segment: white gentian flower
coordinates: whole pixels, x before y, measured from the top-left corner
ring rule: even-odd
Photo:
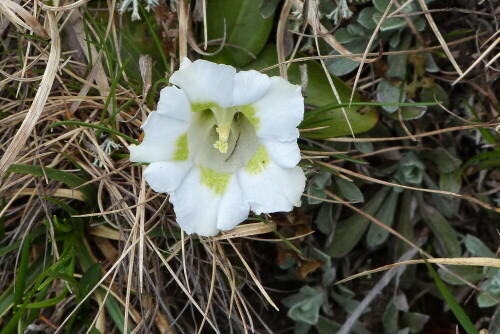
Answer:
[[[118,10],[122,14],[129,10],[130,5],[132,5],[132,14],[131,16],[133,21],[140,20],[139,9],[139,5],[138,1],[141,1],[139,0],[122,0]],[[150,12],[150,9],[154,9],[158,4],[158,0],[147,0],[146,7],[145,6],[146,11]]]
[[[194,62],[184,59],[179,70],[170,77],[170,83],[177,85],[162,89],[156,112],[151,113],[142,127],[145,133],[144,139],[140,145],[129,146],[131,162],[150,162],[144,173],[147,182],[155,191],[168,193],[180,226],[184,231],[204,236],[214,236],[221,230],[230,230],[247,218],[250,210],[258,214],[293,210],[293,205],[299,205],[306,178],[301,168],[297,166],[301,158],[297,140],[299,134],[297,127],[303,118],[304,104],[300,86],[293,85],[280,77],[269,77],[254,70],[237,72],[233,67],[200,60]]]

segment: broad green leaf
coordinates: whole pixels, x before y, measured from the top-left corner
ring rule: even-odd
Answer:
[[[319,130],[303,132],[301,137],[322,139],[352,134],[341,108],[335,109],[315,114],[313,118],[307,120],[307,128],[327,127]],[[308,80],[305,92],[305,103],[314,106],[322,106],[333,103],[338,103],[324,72],[320,64],[313,61],[299,63],[307,65],[307,72]],[[363,108],[358,106],[354,107],[345,107],[344,109],[355,134],[365,132],[371,129],[378,122],[378,114],[370,107]],[[245,67],[245,69],[254,69],[259,70],[277,64],[277,58],[275,46],[268,45],[262,52],[257,60]],[[332,79],[339,95],[342,103],[349,103],[352,89],[340,79],[333,76]],[[293,62],[288,71],[288,77],[289,81],[295,84],[301,84],[301,75],[299,64]],[[265,72],[267,75],[279,75],[278,67]],[[352,102],[359,102],[361,99],[360,95],[356,93]],[[302,124],[300,127],[305,128]],[[307,118],[307,110],[305,116]]]
[[[452,172],[450,173],[441,173],[439,176],[439,188],[444,191],[447,191],[457,193],[460,191],[461,187],[460,178],[459,180],[458,173],[456,172]]]
[[[439,211],[432,206],[426,204],[419,197],[419,207],[421,216],[428,225],[432,231],[441,246],[445,256],[450,257],[460,257],[461,253],[461,249],[455,230],[451,226],[447,220],[439,213]]]
[[[359,62],[348,57],[339,57],[325,60],[325,63],[330,73],[337,76],[342,76],[350,73],[357,69],[360,63]],[[348,43],[343,44],[344,47],[354,54],[361,54],[365,52],[367,46],[367,42],[364,38],[357,36],[353,40]],[[333,50],[328,55],[339,55],[339,51]],[[375,44],[370,50],[371,53],[376,46]]]
[[[469,282],[476,283],[481,280],[485,278],[484,268],[480,267],[466,266],[453,266],[448,268],[452,272],[460,277],[469,281]],[[438,274],[439,272],[441,278],[447,283],[452,285],[463,286],[465,283],[453,275],[441,269],[438,269]]]
[[[389,334],[395,333],[397,332],[399,327],[398,324],[399,312],[397,308],[393,302],[392,302],[387,305],[382,318],[382,323],[384,327],[385,331],[385,333],[391,333]]]
[[[402,182],[417,185],[421,183],[424,175],[425,166],[416,155],[412,152],[408,152],[403,155],[399,164],[399,169],[397,174],[397,178]]]
[[[311,185],[307,189],[307,194],[315,197],[322,198],[326,199],[327,197],[325,189],[327,187],[331,184],[331,178],[332,174],[327,171],[322,170],[319,174],[315,176]],[[311,197],[307,197],[308,204],[318,204],[324,201]]]
[[[487,280],[480,285],[480,288],[493,297],[500,300],[500,271],[497,271],[496,275],[490,279]],[[477,297],[479,307],[484,308],[494,306],[499,304],[497,302],[484,294],[479,294]]]
[[[424,326],[426,324],[430,317],[431,316],[419,313],[408,312],[403,315],[402,320],[403,324],[409,328],[409,332],[412,333],[420,333]]]
[[[333,217],[332,213],[333,205],[330,203],[323,203],[320,208],[319,210],[315,221],[319,231],[327,235],[329,235],[333,230],[334,223],[333,222]]]
[[[439,147],[429,152],[426,152],[422,155],[426,158],[430,160],[435,164],[438,169],[440,173],[450,173],[456,170],[463,162],[443,147]]]
[[[355,183],[344,179],[339,177],[335,177],[335,192],[341,196],[345,199],[350,201],[354,201],[363,202],[364,198],[362,193]]]
[[[377,98],[380,102],[387,103],[393,103],[402,102],[406,99],[406,94],[403,88],[395,85],[387,80],[383,79],[377,86]],[[384,106],[382,108],[388,112],[393,113],[398,110],[399,107],[395,106]]]
[[[329,334],[336,333],[341,327],[339,324],[329,319],[320,316],[316,325],[316,328],[320,334]]]
[[[32,175],[45,177],[45,176],[49,179],[61,182],[73,188],[81,185],[87,181],[79,177],[68,172],[63,171],[51,168],[38,166],[18,164],[12,164],[7,170],[8,172],[24,174],[28,174]],[[92,205],[96,203],[96,193],[94,188],[90,185],[86,185],[79,188],[78,190],[81,191],[87,200]]]
[[[467,334],[479,334],[479,332],[474,325],[463,309],[456,300],[453,295],[448,288],[441,279],[433,267],[426,261],[425,263],[439,290],[445,299],[448,305],[455,316]]]
[[[414,240],[414,234],[415,236],[414,228],[411,222],[414,213],[412,209],[412,204],[414,197],[413,192],[409,190],[405,190],[403,193],[398,215],[397,224],[397,231],[406,238],[410,240]],[[405,242],[397,238],[396,241],[395,258],[399,258],[412,247]]]
[[[352,250],[357,244],[368,227],[371,220],[358,213],[357,212],[356,214],[338,223],[335,232],[331,245],[324,252],[332,257],[342,257]],[[369,215],[374,215],[386,198],[391,188],[389,187],[382,187],[372,198],[368,203],[363,206],[362,210]]]
[[[441,102],[442,105],[447,108],[449,107],[449,99],[448,94],[440,85],[436,84],[432,87],[428,88],[423,88],[420,94],[420,100],[423,101],[436,101]],[[443,109],[439,106],[435,106],[431,107],[433,110],[441,110]]]
[[[452,206],[452,202],[453,198],[435,193],[431,193],[431,195],[434,205],[443,216],[450,219],[455,216],[455,212]],[[426,174],[424,174],[424,180],[425,184],[428,189],[438,190],[439,189],[432,179]]]
[[[408,64],[408,54],[404,53],[400,54],[392,55],[387,56],[387,60],[389,68],[385,74],[385,77],[391,79],[398,79],[402,80],[406,79],[407,70]],[[397,47],[391,49],[390,51],[400,51],[407,50],[410,48],[412,40],[412,34],[404,34],[400,42]]]
[[[422,117],[426,113],[427,109],[427,107],[420,107],[416,106],[414,107],[402,107],[400,108],[400,112],[396,113],[391,113],[387,112],[385,115],[395,120],[403,119],[404,121],[418,119]]]
[[[269,18],[274,15],[275,12],[281,0],[262,0],[261,5],[260,3],[259,11],[263,19]]]
[[[393,225],[395,212],[397,205],[400,192],[392,191],[382,205],[378,211],[375,217],[380,221],[389,227]],[[376,224],[372,222],[367,234],[366,239],[368,248],[374,248],[385,242],[388,237],[389,233],[387,230]]]
[[[283,304],[289,308],[287,315],[293,320],[313,325],[317,323],[319,316],[319,311],[325,299],[324,293],[321,291],[307,285],[302,287],[298,293],[283,300]]]
[[[467,234],[465,238],[465,246],[468,251],[474,256],[481,257],[489,257],[493,258],[495,257],[495,253],[488,248],[480,239],[470,234]]]
[[[240,67],[248,63],[252,60],[252,55],[257,56],[261,51],[267,41],[272,28],[274,14],[264,19],[260,12],[260,1],[250,0],[212,0],[207,2],[207,12],[208,40],[221,39],[224,37],[224,28],[226,31],[226,46],[215,56],[207,57],[208,60]]]
[[[366,29],[373,30],[375,29],[377,24],[373,18],[376,15],[380,15],[380,12],[374,7],[366,7],[361,10],[361,11],[358,17],[358,23],[365,27]]]

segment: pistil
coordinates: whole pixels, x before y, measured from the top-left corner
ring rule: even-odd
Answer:
[[[214,147],[218,149],[221,153],[226,154],[228,150],[228,142],[231,129],[231,125],[234,117],[237,111],[235,108],[223,108],[217,107],[212,109],[215,116],[217,124],[216,131],[220,139],[214,143]]]

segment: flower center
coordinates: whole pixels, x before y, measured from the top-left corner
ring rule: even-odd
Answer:
[[[228,151],[228,141],[231,129],[231,125],[233,121],[235,115],[237,111],[236,108],[226,108],[216,107],[211,109],[215,117],[217,126],[216,131],[220,139],[214,143],[214,147],[218,149],[221,153],[226,154]]]
[[[191,125],[187,132],[187,136],[189,149],[189,156],[196,165],[206,167],[221,173],[232,173],[237,169],[245,166],[255,153],[260,145],[255,132],[255,128],[245,116],[235,108],[223,108],[217,107],[194,112]]]

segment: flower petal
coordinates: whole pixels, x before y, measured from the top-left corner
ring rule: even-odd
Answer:
[[[291,168],[295,167],[299,163],[301,159],[301,155],[299,147],[296,140],[289,141],[283,142],[277,140],[261,139],[260,141],[267,151],[269,155],[275,163],[284,168]]]
[[[186,157],[186,154],[178,154],[181,148],[180,145],[184,144],[183,139],[190,123],[177,120],[171,117],[165,116],[157,112],[153,112],[149,116],[146,122],[142,125],[145,135],[142,143],[138,146],[132,145],[128,147],[130,154],[130,160],[133,162],[150,162],[172,160],[186,160],[184,159],[179,159],[179,156]],[[185,145],[187,148],[187,139]]]
[[[227,65],[217,64],[203,60],[198,60],[192,63],[188,61],[183,61],[180,69],[172,74],[169,81],[184,90],[195,111],[196,111],[217,105],[221,107],[230,107],[232,103],[234,77],[236,73],[235,68]],[[194,105],[203,106],[198,108]]]
[[[186,122],[190,122],[192,113],[190,104],[188,99],[184,91],[176,87],[164,87],[160,93],[160,98],[157,107],[157,112],[162,115],[169,116],[178,120]]]
[[[257,214],[287,211],[291,211],[295,205],[299,202],[304,189],[306,179],[304,173],[300,167],[290,168],[283,168],[269,159],[257,168],[242,168],[237,171],[237,176],[245,198],[250,205],[251,210]]]
[[[218,232],[217,223],[219,207],[222,197],[215,195],[212,190],[201,183],[201,170],[194,166],[186,176],[177,190],[170,194],[170,201],[174,206],[174,210],[176,214],[177,222],[184,231],[189,234],[196,233],[202,236],[215,236]]]
[[[237,179],[236,175],[233,175],[224,194],[219,208],[217,224],[217,228],[221,230],[232,230],[234,227],[248,218],[250,208],[249,204],[245,200],[241,188]]]
[[[154,191],[162,193],[172,193],[178,188],[187,174],[194,165],[190,162],[180,162],[174,161],[172,162],[162,161],[160,162],[153,162],[144,170],[144,176],[147,182]]]
[[[233,101],[233,106],[240,106],[249,104],[254,102],[258,100],[264,96],[267,92],[271,84],[270,78],[266,75],[258,72],[254,70],[248,71],[243,71],[236,73],[234,78]]]
[[[244,114],[254,126],[258,137],[265,139],[275,139],[281,141],[290,141],[298,138],[299,133],[296,128],[303,119],[304,109],[304,101],[301,92],[300,86],[293,85],[281,77],[272,77],[270,87],[267,93],[259,100],[251,104],[240,108]]]

